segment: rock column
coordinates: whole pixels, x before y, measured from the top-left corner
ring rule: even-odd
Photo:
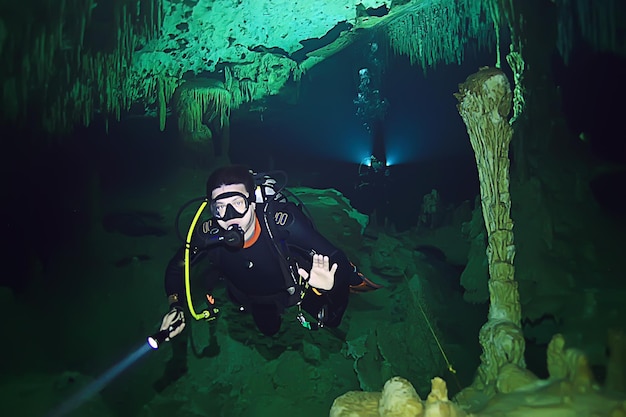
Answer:
[[[509,165],[508,152],[513,130],[508,120],[508,116],[511,110],[512,94],[509,82],[502,70],[491,68],[481,68],[478,72],[469,76],[455,95],[459,102],[457,108],[466,126],[475,155],[479,177],[482,211],[488,235],[487,255],[488,259],[490,304],[488,320],[481,330],[479,336],[483,351],[477,379],[478,388],[487,389],[494,386],[499,370],[503,365],[511,363],[524,368],[524,339],[520,328],[521,312],[517,283],[514,278],[514,264],[515,248],[513,240],[513,222],[510,216],[511,203],[509,189]]]

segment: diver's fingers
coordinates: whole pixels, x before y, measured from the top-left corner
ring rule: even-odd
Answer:
[[[324,255],[319,254],[315,254],[314,256],[313,254],[313,266],[318,267],[323,267],[327,269],[328,269],[329,261],[329,257]]]
[[[176,328],[170,332],[169,337],[164,340],[169,341],[174,337],[181,333],[184,329],[187,323],[183,322]]]

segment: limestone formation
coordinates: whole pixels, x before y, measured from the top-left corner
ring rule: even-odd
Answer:
[[[414,388],[408,380],[400,377],[393,377],[385,383],[382,393],[349,392],[338,398],[334,402],[330,412],[330,417],[463,417],[467,415],[460,407],[449,399],[447,386],[444,380],[438,377],[431,380],[431,391],[425,401],[421,400]],[[373,405],[376,399],[377,404]]]
[[[380,401],[378,405],[378,415],[388,417],[417,416],[423,414],[423,406],[417,393],[408,380],[398,377],[394,377],[385,383]]]
[[[524,339],[520,328],[521,312],[517,284],[514,278],[514,267],[515,247],[513,241],[513,222],[510,215],[511,203],[509,191],[509,165],[508,152],[513,130],[507,119],[511,109],[512,96],[510,85],[502,70],[485,67],[468,77],[464,83],[459,86],[459,93],[455,94],[459,101],[458,110],[466,126],[475,155],[479,176],[482,211],[488,236],[487,256],[489,268],[489,283],[490,305],[488,321],[481,330],[480,337],[483,353],[476,383],[483,388],[492,387],[496,380],[499,368],[507,363],[512,363],[524,368]]]

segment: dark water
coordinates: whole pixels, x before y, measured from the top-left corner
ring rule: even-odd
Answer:
[[[390,174],[385,187],[358,191],[359,163],[373,151],[373,139],[356,116],[353,101],[358,83],[358,70],[367,64],[361,49],[349,48],[331,60],[319,65],[303,76],[298,103],[289,103],[277,98],[267,98],[267,112],[234,113],[231,128],[231,161],[249,165],[257,171],[280,169],[289,173],[290,184],[322,188],[335,188],[350,198],[358,209],[366,213],[383,209],[399,230],[407,229],[416,223],[423,195],[438,189],[445,204],[458,204],[465,200],[473,200],[478,193],[476,166],[465,128],[456,110],[456,100],[453,96],[461,82],[479,66],[495,61],[491,55],[469,56],[462,66],[443,66],[425,76],[419,69],[409,66],[407,58],[390,58],[381,80],[381,92],[390,104],[384,120],[382,134]],[[4,129],[4,137],[8,138],[3,156],[2,173],[4,200],[2,207],[3,233],[6,243],[2,261],[4,268],[0,285],[9,285],[20,296],[27,293],[35,279],[46,278],[46,287],[59,288],[64,280],[80,282],[84,276],[60,277],[46,271],[52,260],[74,256],[83,231],[89,226],[93,191],[97,187],[103,195],[130,192],[151,186],[173,176],[180,167],[203,163],[181,150],[172,116],[165,132],[159,132],[156,119],[130,118],[111,125],[107,135],[101,120],[88,129],[79,129],[58,144],[43,135],[18,129]],[[566,120],[571,130],[589,132],[595,157],[605,160],[623,162],[626,158],[621,105],[615,99],[622,97],[619,68],[623,69],[623,59],[584,53],[575,58],[571,67],[555,70],[555,82],[562,87]],[[623,213],[623,201],[614,201],[615,190],[623,190],[624,174],[601,177],[591,185],[601,203]],[[200,187],[191,198],[205,191]],[[163,198],[162,205],[175,204]]]

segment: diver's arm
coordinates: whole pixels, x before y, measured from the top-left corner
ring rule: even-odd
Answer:
[[[185,294],[184,271],[184,247],[181,247],[170,260],[165,271],[165,290],[170,308],[177,307],[182,307]]]
[[[284,207],[293,220],[289,225],[285,227],[287,234],[286,240],[288,245],[302,254],[318,254],[328,256],[330,265],[337,264],[337,269],[334,275],[335,285],[350,285],[354,280],[360,282],[360,278],[355,278],[356,271],[354,266],[349,260],[344,252],[338,248],[320,233],[316,230],[311,221],[294,203],[287,203]]]

